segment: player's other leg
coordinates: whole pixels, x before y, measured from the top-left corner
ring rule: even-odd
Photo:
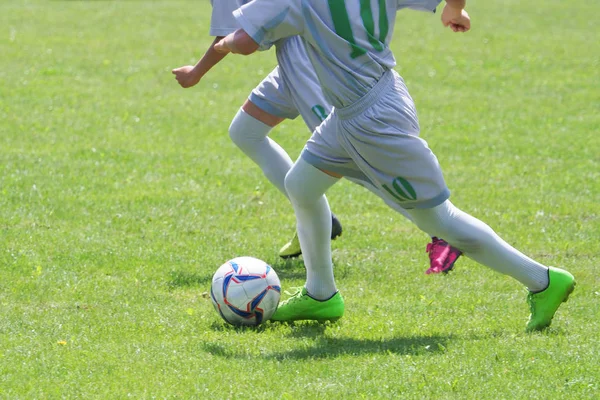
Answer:
[[[343,316],[345,307],[343,298],[336,288],[333,272],[330,235],[331,229],[331,212],[324,194],[328,188],[337,182],[338,178],[327,174],[310,165],[300,158],[294,165],[286,177],[285,184],[296,215],[298,236],[303,251],[307,277],[305,287],[300,289],[290,298],[280,303],[271,320],[278,321],[313,320],[323,321],[327,320],[334,321]]]
[[[232,140],[243,152],[259,166],[269,181],[283,194],[288,197],[284,185],[284,180],[293,163],[287,152],[276,142],[268,137],[269,132],[286,118],[267,112],[250,100],[246,100],[242,107],[234,118],[229,129],[229,133]],[[279,254],[283,259],[297,257],[302,253],[296,232],[293,238],[282,247]],[[332,213],[332,222],[331,239],[335,239],[342,234],[342,225],[336,216]]]
[[[286,98],[304,121],[311,135],[330,114],[332,108],[322,91],[321,85],[307,53],[304,41],[300,37],[296,36],[280,41],[276,47],[276,54],[278,62],[278,87],[279,91],[286,94]],[[296,233],[293,238],[280,249],[279,255],[285,259],[297,257],[303,253]],[[342,235],[342,227],[338,218],[332,213],[332,220],[331,239],[335,239]]]
[[[444,239],[467,256],[479,263],[516,279],[529,289],[532,314],[526,330],[541,330],[549,325],[560,304],[567,299],[575,284],[574,278],[568,272],[557,269],[551,269],[526,256],[501,239],[488,225],[454,207],[448,199],[450,194],[437,159],[424,140],[418,137],[419,127],[414,105],[403,81],[396,75],[383,76],[371,92],[380,91],[380,96],[373,96],[368,99],[378,103],[372,107],[355,116],[356,104],[350,110],[337,110],[340,117],[340,129],[346,129],[350,134],[337,136],[360,169],[383,189],[381,193],[406,208],[414,223],[425,232],[433,236]],[[378,136],[372,134],[374,122],[391,121],[388,125],[378,124]],[[388,83],[392,78],[395,82],[393,86]]]
[[[453,247],[444,240],[428,234],[431,238],[431,242],[427,244],[426,251],[429,257],[430,267],[426,270],[426,274],[432,274],[447,273],[454,268],[454,265],[463,252]],[[377,187],[367,180],[350,177],[346,177],[346,179],[363,187],[380,197],[387,205],[408,219],[412,221],[412,217],[405,209],[385,195]]]
[[[285,77],[283,69],[277,66],[252,92],[232,122],[229,131],[232,141],[250,158],[259,166],[269,181],[275,185],[281,193],[288,197],[284,185],[285,176],[291,167],[292,161],[283,148],[268,136],[271,129],[286,119],[295,119],[300,113],[295,93],[289,82]],[[286,258],[297,256],[301,253],[296,234],[295,233],[293,239],[282,248],[282,256]],[[337,237],[341,235],[341,225],[335,216],[331,216],[334,220],[332,226],[332,237]],[[315,120],[310,120],[309,128],[318,126],[320,120],[315,116]],[[307,121],[306,117],[302,117]]]
[[[458,248],[468,257],[499,272],[513,277],[525,285],[530,291],[528,298],[531,314],[526,327],[526,331],[537,331],[548,327],[560,305],[567,300],[575,287],[575,278],[568,272],[558,268],[545,266],[521,253],[503,240],[488,226],[488,225],[455,207],[450,201],[447,200],[434,208],[409,210],[414,222],[422,229],[428,232],[434,232],[447,239],[449,243]]]
[[[259,166],[268,180],[282,193],[287,196],[284,185],[285,176],[293,164],[292,160],[286,151],[277,143],[267,136],[273,127],[274,127],[286,118],[275,115],[263,110],[249,100],[246,100],[242,107],[238,112],[232,121],[229,128],[229,134],[232,141],[255,163]]]

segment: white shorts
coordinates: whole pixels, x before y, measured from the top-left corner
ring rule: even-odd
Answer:
[[[320,169],[337,173],[350,178],[354,181],[370,183],[378,189],[380,197],[394,202],[407,209],[414,208],[429,208],[437,206],[449,198],[450,193],[444,180],[438,160],[429,148],[426,142],[419,137],[419,125],[415,107],[402,78],[394,71],[386,72],[375,86],[364,96],[351,106],[334,110],[312,135],[301,155],[304,160]]]
[[[299,36],[293,36],[277,44],[277,57],[279,65],[252,91],[248,99],[260,108],[268,113],[282,118],[294,119],[300,114],[311,132],[328,116],[332,108],[325,99],[316,75],[304,48],[304,44]]]

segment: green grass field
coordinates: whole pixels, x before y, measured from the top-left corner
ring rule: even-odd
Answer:
[[[274,53],[227,58],[194,89],[180,89],[170,72],[174,67],[195,62],[212,40],[208,35],[209,1],[42,1],[0,0],[0,399],[95,398],[300,399],[598,399],[600,395],[600,57],[599,2],[578,0],[474,2],[469,6],[474,28],[467,34],[454,34],[440,25],[438,16],[406,11],[399,14],[393,45],[399,67],[418,106],[423,136],[440,158],[454,204],[487,222],[510,243],[543,263],[568,268],[578,279],[578,288],[545,334],[525,334],[526,292],[519,283],[462,257],[449,276],[425,276],[427,237],[365,190],[344,181],[328,192],[330,204],[344,225],[344,236],[333,243],[337,283],[346,298],[346,316],[336,324],[266,324],[258,329],[235,329],[225,325],[214,311],[207,293],[214,270],[230,257],[249,255],[266,260],[278,271],[284,289],[304,283],[303,261],[283,262],[277,257],[278,248],[291,237],[295,226],[291,206],[227,137],[228,124],[249,92],[275,65]],[[309,134],[300,119],[283,123],[271,136],[296,158]]]

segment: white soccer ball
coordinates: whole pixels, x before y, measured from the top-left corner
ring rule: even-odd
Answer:
[[[273,268],[263,261],[252,257],[239,257],[228,261],[219,267],[213,276],[211,288],[211,297],[214,307],[224,320],[233,325],[258,325],[270,318],[277,308],[281,291],[279,278]]]

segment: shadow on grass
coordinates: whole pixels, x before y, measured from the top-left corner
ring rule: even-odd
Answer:
[[[216,332],[236,332],[240,333],[249,332],[259,333],[272,330],[274,327],[274,325],[269,323],[264,323],[260,325],[256,326],[245,325],[237,326],[231,325],[225,322],[221,318],[219,320],[210,324],[211,329]]]
[[[200,274],[191,272],[181,271],[171,271],[169,279],[167,282],[168,288],[173,289],[187,287],[205,287],[211,283],[212,279],[212,275]]]
[[[314,346],[275,353],[266,356],[266,358],[279,360],[292,359],[304,359],[333,358],[345,355],[352,355],[357,356],[365,354],[371,354],[378,353],[404,355],[425,355],[435,353],[443,353],[446,349],[445,345],[450,337],[438,336],[411,336],[409,337],[399,337],[379,340],[375,339],[331,338],[327,338],[321,337],[316,340]]]
[[[451,336],[420,336],[398,337],[386,339],[366,339],[319,337],[315,338],[311,346],[264,354],[249,353],[247,349],[227,346],[217,343],[205,343],[202,348],[210,354],[226,358],[257,358],[283,360],[323,359],[349,355],[356,356],[379,353],[385,354],[408,355],[426,355],[446,352],[446,344]]]
[[[294,258],[285,260],[278,257],[276,260],[270,263],[277,273],[280,279],[293,279],[306,280],[306,271],[304,262],[302,258]],[[348,276],[349,272],[348,268],[344,264],[337,265],[334,258],[334,271],[338,280],[342,280]]]
[[[265,332],[273,332],[278,330],[287,325],[292,329],[288,336],[300,338],[315,338],[321,336],[330,325],[335,323],[333,322],[301,321],[302,322],[283,323],[277,322],[273,323],[269,322],[264,323],[257,326],[235,326],[221,321],[211,323],[211,329],[215,331],[224,332],[236,332],[240,333],[249,332],[260,333]]]
[[[304,263],[302,259],[298,258],[289,259],[285,260],[278,257],[277,259],[269,263],[269,264],[276,272],[280,280],[302,280],[306,279],[306,272]]]

